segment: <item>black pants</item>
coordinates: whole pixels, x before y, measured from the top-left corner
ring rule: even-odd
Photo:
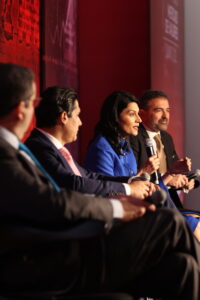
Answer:
[[[80,279],[76,286],[75,291],[79,293],[122,291],[134,295],[158,297],[170,300],[200,300],[200,250],[199,245],[196,241],[182,216],[177,212],[166,209],[161,209],[154,212],[149,212],[143,217],[128,223],[124,223],[114,227],[109,233],[101,238],[86,241],[82,242],[81,251],[82,270],[80,275]]]

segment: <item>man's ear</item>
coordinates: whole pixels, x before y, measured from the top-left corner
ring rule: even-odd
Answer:
[[[67,112],[65,111],[63,111],[59,116],[59,120],[61,123],[62,124],[66,124],[66,123],[68,120]]]
[[[20,101],[17,105],[13,110],[13,114],[19,119],[17,120],[23,120],[24,118],[25,108],[26,110],[27,104],[24,102],[26,101]]]

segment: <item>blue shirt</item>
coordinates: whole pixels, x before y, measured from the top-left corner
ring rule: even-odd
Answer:
[[[121,148],[119,156],[111,146],[107,139],[103,136],[99,135],[89,146],[84,164],[85,167],[95,172],[109,175],[114,176],[134,176],[137,172],[137,165],[135,157],[132,150],[128,145],[126,139],[121,139],[120,144]]]

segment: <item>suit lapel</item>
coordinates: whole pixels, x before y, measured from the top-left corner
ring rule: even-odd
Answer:
[[[143,135],[144,140],[147,138],[149,138],[148,134],[146,130],[142,124],[140,124],[140,130],[142,137]]]
[[[64,167],[71,170],[70,166],[69,165],[66,160],[60,152],[54,145],[43,133],[36,129],[34,129],[32,133],[34,137],[38,139],[43,144],[45,144],[53,150],[56,155],[58,160],[63,166]],[[84,175],[83,172],[82,168],[74,161],[82,176]]]
[[[166,137],[166,135],[164,131],[161,131],[160,133],[161,135],[161,139],[164,146],[164,151],[166,155],[167,166],[168,168],[170,164],[169,163],[169,153],[170,153],[169,149],[170,151],[169,147]]]
[[[48,181],[48,180],[40,170],[36,167],[34,163],[30,162],[27,158],[22,155],[19,150],[12,147],[8,142],[1,138],[0,139],[0,145],[3,146],[4,149],[6,149],[6,154],[9,155],[9,154],[13,156],[14,159],[18,161],[19,160],[23,166],[27,171],[29,174],[33,174],[36,180],[43,181],[47,183]]]

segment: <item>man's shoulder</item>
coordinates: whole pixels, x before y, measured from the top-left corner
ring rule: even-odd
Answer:
[[[169,140],[173,140],[173,139],[170,133],[166,131],[162,130],[161,129],[160,134],[163,140],[164,139]]]
[[[44,134],[37,129],[36,128],[32,130],[29,137],[26,139],[26,143],[29,143],[30,141],[45,140],[46,138]]]
[[[146,130],[143,125],[140,125],[138,129],[138,133],[137,136],[131,136],[130,139],[132,145],[136,144],[145,143],[143,142],[147,139],[145,138],[148,138],[148,135],[146,131]]]
[[[53,145],[53,144],[43,133],[36,129],[33,129],[33,130],[30,135],[25,142],[25,143],[30,149],[35,146],[37,146],[37,145],[41,147],[43,146],[48,147],[52,147]]]
[[[6,155],[15,154],[17,153],[17,150],[10,145],[7,141],[0,137],[0,157],[5,155],[6,153]]]
[[[148,138],[148,134],[145,128],[141,123],[138,129],[138,133],[137,137],[139,138],[143,138],[144,139]]]

